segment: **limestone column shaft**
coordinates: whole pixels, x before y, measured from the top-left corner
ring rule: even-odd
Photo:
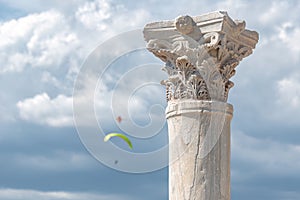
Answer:
[[[211,199],[230,200],[230,123],[232,116],[232,105],[221,102],[187,100],[177,102],[169,102],[166,111],[168,123],[170,147],[169,154],[170,161],[169,170],[169,199],[174,200],[207,200]]]

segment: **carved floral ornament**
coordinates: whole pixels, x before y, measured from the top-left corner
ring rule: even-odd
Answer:
[[[235,69],[241,60],[250,55],[258,40],[258,34],[253,31],[245,30],[245,21],[233,21],[228,17],[227,13],[221,12],[217,12],[202,16],[195,17],[198,21],[196,22],[191,16],[180,16],[174,21],[159,22],[146,25],[144,32],[145,38],[148,43],[146,48],[166,63],[162,70],[167,72],[169,76],[167,80],[162,81],[162,84],[166,86],[166,90],[167,100],[185,99],[208,100],[212,100],[225,102],[227,101],[229,89],[233,87],[234,83],[229,80],[235,73]]]

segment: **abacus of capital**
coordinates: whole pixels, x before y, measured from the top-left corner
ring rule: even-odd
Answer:
[[[234,84],[229,80],[235,73],[235,69],[241,60],[250,55],[258,41],[258,33],[245,29],[245,22],[231,19],[226,12],[214,12],[194,17],[180,16],[174,20],[157,22],[147,24],[144,29],[144,36],[147,43],[147,49],[165,63],[163,69],[168,75],[168,79],[161,82],[166,88],[166,96],[168,103],[166,111],[166,117],[168,122],[169,140],[170,145],[169,150],[169,200],[230,200],[230,124],[234,107],[227,103],[229,90]]]

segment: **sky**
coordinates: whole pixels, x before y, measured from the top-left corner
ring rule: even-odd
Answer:
[[[227,11],[231,18],[246,20],[246,28],[259,32],[260,39],[253,54],[239,64],[236,75],[232,79],[235,85],[230,92],[228,102],[234,106],[234,115],[231,125],[232,143],[231,156],[231,188],[232,200],[242,199],[247,200],[300,200],[300,33],[300,2],[296,0],[247,0],[211,1],[207,0],[170,2],[165,0],[131,1],[114,0],[100,0],[90,1],[80,0],[58,1],[26,0],[0,0],[0,170],[0,200],[64,200],[68,199],[79,200],[148,200],[168,198],[168,168],[163,163],[146,173],[128,173],[110,166],[107,160],[115,157],[105,150],[103,156],[94,154],[104,143],[100,140],[91,143],[85,141],[85,134],[81,132],[89,129],[91,122],[98,123],[104,133],[114,131],[129,133],[135,146],[134,153],[150,153],[167,145],[167,131],[163,113],[166,105],[163,85],[159,86],[159,81],[166,77],[160,69],[164,64],[145,49],[138,37],[133,37],[149,22],[173,19],[180,15],[198,15],[218,10]],[[94,104],[81,110],[73,106],[74,101],[82,102],[78,95],[95,100]],[[94,85],[94,90],[89,91],[75,86],[83,80],[86,85]],[[114,145],[123,151],[128,152],[128,148],[122,141],[114,140]],[[95,108],[96,120],[92,120],[85,110]],[[118,124],[114,118],[119,115],[125,116],[123,123]],[[136,168],[149,166],[139,165],[142,161],[136,158],[131,165],[137,164]],[[135,52],[123,55],[126,50],[141,47]],[[163,162],[165,155],[153,157]],[[100,63],[101,54],[108,56]],[[126,31],[133,31],[129,38]],[[141,141],[134,137],[142,137]]]

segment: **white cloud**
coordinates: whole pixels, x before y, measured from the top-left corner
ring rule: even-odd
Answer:
[[[129,10],[122,4],[118,4],[108,0],[98,0],[86,2],[76,1],[77,5],[73,12],[64,12],[55,8],[37,13],[29,14],[26,16],[2,22],[0,22],[0,62],[1,66],[0,71],[0,75],[10,72],[22,72],[27,69],[34,68],[38,70],[47,70],[47,72],[41,73],[42,77],[34,76],[41,80],[41,84],[44,84],[46,88],[53,85],[57,89],[59,93],[72,90],[74,80],[79,71],[80,65],[91,50],[101,41],[131,28],[141,27],[145,23],[151,14],[144,9],[137,8]],[[38,73],[32,70],[33,76]],[[74,7],[74,0],[71,5]],[[11,4],[15,5],[13,1]]]
[[[68,61],[70,54],[74,52],[78,46],[79,42],[76,34],[70,30],[69,24],[61,13],[54,11],[47,11],[37,14],[31,14],[16,20],[14,19],[0,24],[0,35],[1,39],[0,44],[0,49],[1,53],[0,62],[3,66],[1,68],[0,73],[12,71],[22,71],[26,66],[35,67],[48,67],[57,68],[63,63]]]
[[[92,29],[95,27],[99,30],[104,30],[107,28],[107,24],[103,24],[103,21],[108,19],[111,18],[112,12],[111,6],[110,5],[107,1],[103,0],[97,0],[99,1],[94,1],[85,3],[83,6],[79,7],[76,13],[76,15],[77,19],[81,22],[87,27]]]
[[[93,30],[104,31],[112,35],[117,32],[124,31],[124,28],[128,28],[132,27],[136,28],[143,25],[146,19],[150,17],[150,13],[147,10],[143,9],[128,10],[124,5],[120,4],[114,4],[109,0],[96,0],[91,2],[87,2],[83,5],[79,7],[75,15],[77,20],[81,22],[87,29]]]
[[[129,200],[130,198],[123,196],[117,195],[103,194],[83,193],[77,192],[55,191],[51,191],[49,192],[34,190],[10,189],[0,189],[0,199],[11,200],[38,200],[36,199],[45,200],[121,200],[119,199],[125,200]]]
[[[299,59],[300,47],[298,44],[300,43],[300,27],[293,24],[295,23],[291,22],[286,22],[281,25],[281,26],[277,28],[278,37],[286,46],[287,44],[287,48],[290,49],[293,54],[295,59]]]
[[[20,117],[25,120],[30,121],[41,124],[45,124],[51,126],[59,127],[64,126],[69,126],[73,125],[72,104],[72,97],[68,97],[64,95],[58,95],[55,99],[50,99],[47,93],[43,93],[37,95],[32,98],[26,99],[17,103],[17,106],[19,110]]]
[[[300,110],[300,80],[299,76],[296,72],[293,75],[283,78],[275,83],[274,81],[276,92],[273,98],[274,98],[274,103],[271,104],[265,112],[268,113],[267,118],[269,120],[287,125],[299,126]]]
[[[46,83],[56,87],[59,88],[63,88],[64,86],[57,78],[51,75],[52,74],[46,71],[42,74],[41,81],[42,83]]]
[[[243,179],[259,173],[273,175],[283,175],[283,176],[295,174],[299,173],[300,163],[299,157],[300,151],[300,145],[296,145],[288,144],[281,143],[267,139],[259,139],[245,134],[238,131],[233,133],[232,140],[232,145],[233,159],[237,162],[247,164],[247,166],[251,166],[252,171],[247,170],[247,173],[239,173],[238,169],[234,169],[235,173],[234,179],[239,180],[243,180]]]
[[[263,24],[272,23],[272,25],[275,21],[280,20],[281,17],[282,19],[282,12],[289,9],[290,7],[290,5],[288,1],[284,1],[280,0],[282,1],[273,1],[271,5],[266,12],[263,13],[260,17],[260,22],[265,23]]]
[[[14,161],[15,165],[20,167],[23,169],[33,170],[56,171],[67,171],[88,170],[92,167],[95,160],[88,154],[77,153],[73,152],[61,151],[57,151],[52,154],[48,155],[36,155],[18,154],[10,156],[14,159]]]
[[[222,1],[217,5],[219,10],[224,11],[222,10],[227,11],[234,13],[236,13],[240,11],[238,10],[245,9],[247,6],[247,2],[240,0],[225,0],[227,1]]]
[[[278,103],[287,108],[294,109],[299,109],[298,111],[300,111],[300,80],[299,77],[296,77],[292,76],[294,77],[285,78],[279,81],[278,81],[277,85],[279,98],[278,99]]]
[[[300,46],[299,48],[300,36],[299,15],[300,1],[292,1],[276,0],[271,3],[267,2],[262,2],[262,4],[259,4],[259,12],[257,12],[257,19],[256,24],[258,24],[258,30],[261,34],[260,42],[257,44],[260,46],[264,45],[264,49],[272,49],[272,51],[269,51],[275,59],[274,53],[278,53],[283,61],[287,61],[289,62],[293,61],[298,62],[299,60]],[[265,54],[269,54],[267,50],[265,50]],[[252,13],[251,18],[256,15]],[[269,44],[268,46],[265,44]],[[277,64],[276,62],[273,64]]]
[[[65,12],[71,12],[75,10],[78,5],[82,3],[86,0],[70,0],[66,1],[56,0],[47,1],[39,0],[30,0],[26,1],[12,0],[0,0],[1,3],[10,8],[18,10],[21,13],[44,12],[43,11],[55,8],[56,9],[61,10]]]

